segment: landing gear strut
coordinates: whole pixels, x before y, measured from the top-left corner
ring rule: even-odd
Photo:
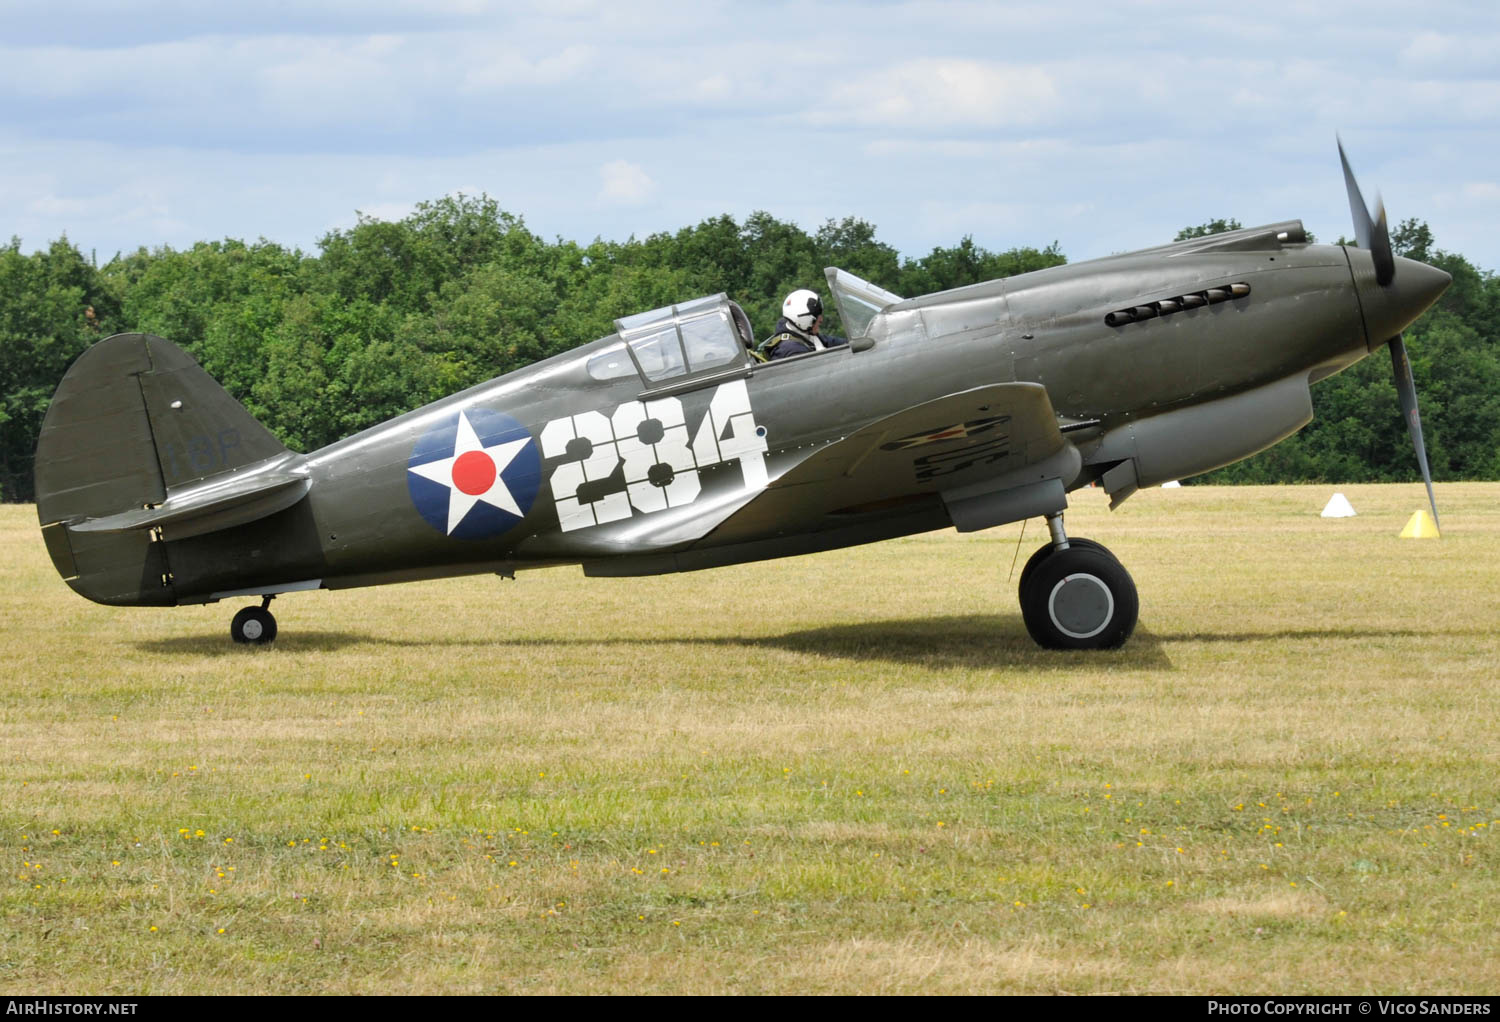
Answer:
[[[1130,637],[1138,618],[1138,597],[1132,578],[1117,559],[1103,546],[1090,540],[1066,537],[1061,512],[1047,518],[1052,542],[1037,551],[1024,567],[1019,584],[1020,603],[1027,630],[1038,644],[1049,649],[1094,649],[1117,648]]]
[[[235,613],[230,626],[231,636],[236,643],[261,645],[269,643],[275,639],[277,634],[277,627],[275,619],[268,609],[274,596],[265,595],[260,607],[246,607]]]

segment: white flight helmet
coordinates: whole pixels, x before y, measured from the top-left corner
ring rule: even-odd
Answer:
[[[823,306],[817,293],[808,289],[799,289],[789,294],[784,301],[782,309],[782,316],[805,332],[809,332],[817,320],[823,313]]]

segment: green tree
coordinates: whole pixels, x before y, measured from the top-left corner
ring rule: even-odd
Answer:
[[[13,501],[33,499],[32,464],[42,419],[65,369],[94,340],[116,330],[120,322],[118,299],[88,260],[65,237],[51,243],[47,250],[22,256],[18,237],[0,249],[0,498]]]
[[[122,328],[158,333],[182,345],[271,429],[297,450],[318,447],[436,398],[610,334],[615,318],[722,291],[745,307],[761,337],[771,332],[785,294],[803,286],[826,292],[823,267],[834,265],[908,297],[1063,264],[1058,245],[989,251],[968,238],[906,261],[877,238],[875,226],[856,218],[830,219],[812,233],[761,210],[738,222],[727,214],[637,241],[544,242],[487,196],[457,196],[422,204],[394,223],[362,217],[353,228],[327,233],[316,256],[265,241],[202,242],[182,251],[137,249],[97,269],[64,238],[32,255],[21,255],[18,240],[0,249],[0,491],[11,500],[31,497],[31,461],[42,416],[65,367],[92,341]],[[1407,332],[1435,476],[1440,479],[1500,477],[1500,281],[1437,246],[1426,223],[1406,219],[1392,231],[1392,250],[1447,269],[1455,281],[1436,307]],[[1415,479],[1415,462],[1398,413],[1388,358],[1378,353],[1313,389],[1316,418],[1306,430],[1267,452],[1205,478],[1237,482]],[[1238,221],[1223,218],[1180,231],[1180,240],[1237,229]],[[842,332],[831,301],[829,332]]]
[[[350,300],[360,297],[376,304],[388,304],[402,312],[425,311],[444,283],[500,256],[506,239],[513,231],[528,234],[521,219],[503,211],[489,196],[470,197],[461,194],[418,204],[412,213],[399,221],[387,222],[361,214],[353,229],[329,232],[320,240],[319,289]]]
[[[907,297],[956,288],[994,279],[1013,276],[1067,263],[1056,241],[1045,248],[1021,247],[997,253],[976,245],[971,236],[965,236],[955,247],[938,247],[918,260],[905,262],[901,270],[899,286],[893,290]]]
[[[1242,229],[1241,223],[1235,219],[1224,219],[1220,218],[1195,226],[1185,227],[1179,231],[1173,240],[1178,241],[1189,240]]]

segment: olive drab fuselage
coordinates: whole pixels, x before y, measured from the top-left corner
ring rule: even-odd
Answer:
[[[847,512],[836,477],[804,495],[813,514],[780,521],[733,514],[704,532],[693,523],[766,488],[792,466],[892,413],[984,384],[1040,383],[1078,463],[1064,489],[1084,485],[1127,463],[1130,488],[1234,461],[1299,428],[1310,414],[1307,384],[1345,368],[1392,332],[1390,323],[1368,332],[1358,291],[1359,250],[1276,240],[1300,232],[1290,224],[1247,234],[1252,248],[1238,251],[1224,235],[1217,245],[1178,245],[1032,273],[893,304],[871,319],[862,344],[765,364],[742,351],[728,364],[653,381],[634,371],[601,381],[588,372],[589,361],[620,341],[617,334],[458,394],[305,456],[300,467],[311,481],[304,501],[236,529],[174,541],[165,529],[171,587],[180,602],[309,580],[335,587],[582,561],[592,572],[673,570],[670,553],[683,547],[740,547],[750,560],[804,547],[788,530],[838,533],[840,514],[891,535],[947,524],[910,478],[889,479],[891,507]],[[468,409],[500,413],[522,426],[535,445],[540,469],[527,507],[491,535],[462,539],[423,519],[412,498],[412,453],[427,433]],[[1186,445],[1183,457],[1130,442],[1134,425],[1175,413],[1185,428],[1210,428],[1213,436],[1154,441]],[[1244,295],[1111,325],[1111,313],[1244,284]],[[1246,394],[1227,423],[1191,412]]]
[[[771,363],[758,361],[743,313],[722,295],[619,320],[616,334],[438,401],[307,455],[286,451],[175,347],[141,334],[108,339],[81,358],[59,389],[38,450],[39,515],[52,557],[73,588],[103,603],[160,605],[576,563],[595,576],[673,572],[814,551],[945,527],[971,530],[1063,511],[1067,491],[1098,481],[1117,505],[1139,487],[1208,470],[1258,452],[1311,419],[1309,385],[1345,368],[1400,331],[1442,292],[1445,273],[1402,259],[1396,287],[1376,285],[1368,251],[1309,243],[1295,220],[1042,271],[906,300],[838,271],[827,272],[851,344]],[[103,406],[113,439],[90,455],[83,409]],[[111,378],[140,381],[112,391]]]

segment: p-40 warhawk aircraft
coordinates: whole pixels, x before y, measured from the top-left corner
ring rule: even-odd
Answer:
[[[277,594],[576,563],[593,577],[672,573],[824,550],[953,526],[964,532],[1044,516],[1051,536],[1021,573],[1019,597],[1027,630],[1044,647],[1082,649],[1120,646],[1137,623],[1138,596],[1127,570],[1101,545],[1065,534],[1067,492],[1097,481],[1117,506],[1138,488],[1211,470],[1269,447],[1311,420],[1310,386],[1388,344],[1406,417],[1431,496],[1414,391],[1400,335],[1451,283],[1446,272],[1392,255],[1383,210],[1373,219],[1343,161],[1359,248],[1311,244],[1298,220],[1246,229],[907,299],[833,268],[826,275],[851,344],[761,363],[746,315],[722,293],[618,320],[615,334],[416,410],[307,455],[290,452],[181,350],[159,336],[118,334],[89,348],[65,374],[45,418],[36,458],[37,510],[52,561],[74,590],[102,604],[158,606],[260,597],[233,617],[236,642],[268,643],[277,633],[268,605]]]

